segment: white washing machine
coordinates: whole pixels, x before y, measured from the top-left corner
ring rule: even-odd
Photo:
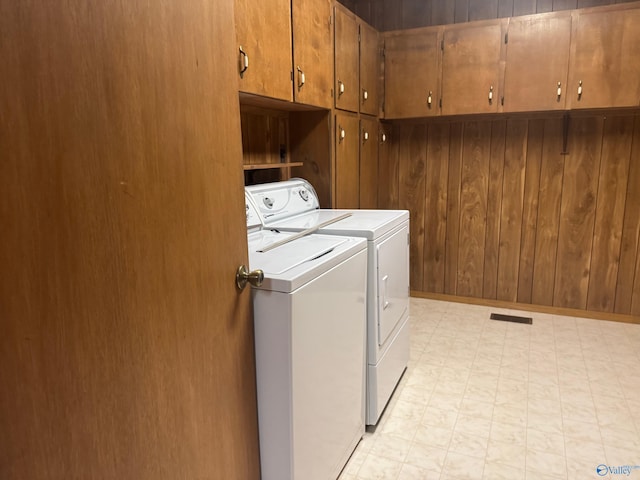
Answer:
[[[264,229],[297,232],[330,222],[346,214],[351,216],[316,230],[323,234],[360,237],[366,239],[368,247],[367,314],[367,348],[366,425],[376,425],[407,365],[409,357],[409,212],[405,210],[341,210],[319,209],[319,202],[313,187],[302,178],[285,181],[246,187],[246,191],[251,197],[259,212]]]
[[[292,237],[293,233],[280,233],[262,229],[256,208],[247,200],[247,220],[250,270],[261,269],[265,273],[262,286],[252,288],[255,330],[255,346],[261,467],[263,480],[325,480],[336,479],[364,432],[365,402],[366,278],[367,256],[366,241],[360,238],[319,235],[308,235],[267,251],[270,245]]]

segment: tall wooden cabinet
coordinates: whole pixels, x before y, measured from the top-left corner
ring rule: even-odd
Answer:
[[[626,5],[617,5],[613,8],[600,8],[574,12],[569,80],[568,107],[573,109],[640,106],[640,19],[640,9],[636,3],[630,7]]]
[[[311,105],[327,108],[331,108],[333,103],[333,34],[332,5],[331,0],[292,0],[293,49],[293,78],[294,98],[296,102]],[[262,2],[268,5],[272,2]]]
[[[358,23],[355,15],[338,3],[335,7],[335,101],[335,107],[342,110],[358,112],[360,100],[359,85],[359,32]]]
[[[291,75],[292,68],[291,19],[291,5],[290,0],[272,0],[268,2],[256,2],[252,0],[235,0],[235,19],[236,35],[238,46],[238,57],[239,87],[240,91],[289,101],[293,101]]]
[[[360,123],[360,141],[359,164],[359,208],[368,209],[373,209],[378,208],[378,160],[379,132],[378,121],[376,117],[361,116]]]
[[[439,114],[441,67],[441,27],[416,29],[411,31],[399,31],[385,34],[384,47],[384,74],[385,94],[384,111],[385,119],[435,116]]]
[[[571,31],[571,12],[562,12],[511,18],[508,29],[506,51],[506,66],[503,95],[503,108],[505,112],[564,110],[568,88],[567,82]]]
[[[379,102],[378,85],[380,81],[379,74],[380,55],[379,38],[379,34],[374,28],[367,24],[359,21],[360,43],[359,67],[360,71],[360,112],[376,116],[379,112]]]
[[[335,183],[334,208],[358,209],[360,200],[359,183],[360,170],[359,166],[360,136],[358,115],[346,112],[336,112],[335,119]]]
[[[502,48],[506,24],[504,19],[490,21],[476,22],[472,25],[459,24],[446,27],[444,31],[443,44],[442,77],[442,115],[449,115],[497,112],[500,101],[500,88]]]

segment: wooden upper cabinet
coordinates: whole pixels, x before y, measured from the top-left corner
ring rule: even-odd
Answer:
[[[267,2],[258,2],[251,0],[235,0],[235,16],[236,36],[238,44],[238,70],[240,75],[239,86],[239,91],[285,100],[292,101],[291,60],[291,9],[290,0],[271,0]]]
[[[331,108],[333,103],[332,94],[334,77],[333,72],[333,36],[332,5],[330,0],[292,0],[294,91],[294,97],[296,102],[327,108]],[[257,2],[270,5],[272,2]]]
[[[563,110],[565,107],[565,100],[568,90],[567,83],[571,29],[571,12],[561,12],[512,18],[509,22],[506,50],[506,65],[503,97],[504,99],[503,112]]]
[[[568,107],[573,109],[615,107],[628,107],[640,105],[640,9],[637,2],[631,5],[617,5],[574,12],[569,79]]]
[[[445,27],[443,44],[442,89],[442,115],[448,115],[497,112],[500,101],[500,85],[502,50],[506,23],[504,19],[452,25]]]
[[[379,133],[378,120],[374,117],[369,117],[362,115],[360,121],[360,151],[359,174],[359,208],[368,209],[376,209],[378,201],[378,162],[379,140]]]
[[[441,41],[442,27],[438,27],[385,33],[384,42],[384,71],[385,91],[384,114],[385,118],[404,118],[434,116],[439,114],[441,66]]]
[[[364,22],[360,22],[360,112],[372,115],[378,115],[379,111],[379,97],[378,93],[379,73],[380,56],[379,39],[379,34],[374,28]]]
[[[359,40],[358,23],[355,15],[340,4],[335,4],[335,11],[335,107],[339,109],[358,112],[360,95],[359,90]]]

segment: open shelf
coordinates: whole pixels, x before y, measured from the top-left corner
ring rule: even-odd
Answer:
[[[277,169],[280,168],[299,167],[303,166],[303,162],[287,162],[285,163],[280,163],[260,164],[256,164],[244,165],[243,167],[245,171],[250,170]]]

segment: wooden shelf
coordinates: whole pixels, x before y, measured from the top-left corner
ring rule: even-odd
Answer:
[[[249,170],[272,169],[285,168],[294,167],[298,167],[303,166],[303,162],[287,162],[289,163],[265,164],[260,164],[244,165],[243,167],[245,171]]]

